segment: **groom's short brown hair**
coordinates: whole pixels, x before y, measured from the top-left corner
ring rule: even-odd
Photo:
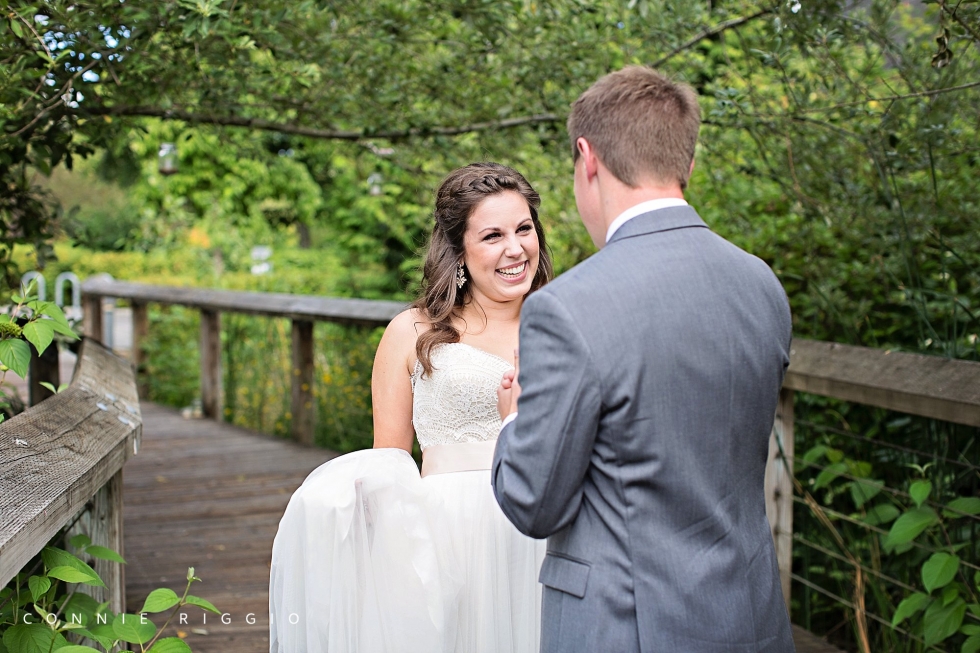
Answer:
[[[650,68],[642,66],[630,66],[600,78],[574,102],[567,124],[575,162],[580,154],[576,145],[578,138],[585,138],[603,163],[619,180],[634,188],[644,182],[669,183],[676,180],[682,189],[686,188],[695,151],[700,123],[700,111],[696,93],[689,85],[671,80]]]

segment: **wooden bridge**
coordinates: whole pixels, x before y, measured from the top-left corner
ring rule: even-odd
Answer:
[[[188,609],[186,622],[169,626],[170,633],[186,639],[195,651],[250,652],[268,651],[268,574],[272,541],[287,500],[309,472],[336,454],[312,447],[312,332],[314,320],[383,325],[402,308],[398,303],[155,287],[102,281],[86,282],[86,333],[70,389],[0,425],[0,585],[5,584],[49,541],[70,525],[68,533],[85,532],[96,542],[124,552],[128,565],[100,563],[95,566],[109,586],[95,598],[109,601],[114,611],[137,611],[148,593],[159,586],[182,591],[188,566],[205,581],[194,591],[216,604],[224,617]],[[139,342],[147,333],[146,302],[181,304],[201,309],[201,370],[204,411],[209,416],[221,415],[220,313],[228,310],[293,319],[293,442],[207,419],[185,420],[174,410],[139,400],[133,366],[99,345],[102,298],[127,298],[133,305],[135,364],[140,365]],[[980,364],[801,340],[796,341],[774,428],[767,482],[768,509],[787,598],[794,578],[791,568],[793,484],[793,393],[806,392],[980,427]],[[829,653],[837,649],[794,625],[799,653]]]

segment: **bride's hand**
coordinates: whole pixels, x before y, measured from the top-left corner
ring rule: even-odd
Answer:
[[[497,390],[498,404],[498,411],[502,420],[511,414],[517,411],[517,405],[518,399],[521,393],[521,388],[518,381],[519,369],[519,353],[516,348],[514,353],[515,361],[515,369],[506,371],[502,378],[501,383]]]

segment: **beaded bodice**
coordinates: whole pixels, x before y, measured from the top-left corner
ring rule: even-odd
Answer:
[[[412,376],[413,398],[413,423],[420,446],[424,451],[429,445],[495,440],[499,433],[501,422],[497,408],[496,391],[504,372],[513,368],[512,364],[495,355],[464,343],[446,343],[433,348],[431,358],[434,369],[431,375],[423,375],[422,365],[417,362]]]

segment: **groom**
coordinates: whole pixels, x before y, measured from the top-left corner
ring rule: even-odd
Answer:
[[[643,67],[629,67],[601,78],[575,102],[567,124],[574,153],[574,191],[580,215],[599,252],[529,297],[522,308],[519,369],[506,375],[498,392],[502,426],[491,471],[495,495],[505,515],[526,535],[548,539],[548,553],[539,575],[543,588],[542,652],[785,653],[794,649],[764,504],[764,472],[779,390],[787,365],[792,326],[786,295],[767,264],[714,234],[682,198],[692,167],[701,116],[694,90]]]

